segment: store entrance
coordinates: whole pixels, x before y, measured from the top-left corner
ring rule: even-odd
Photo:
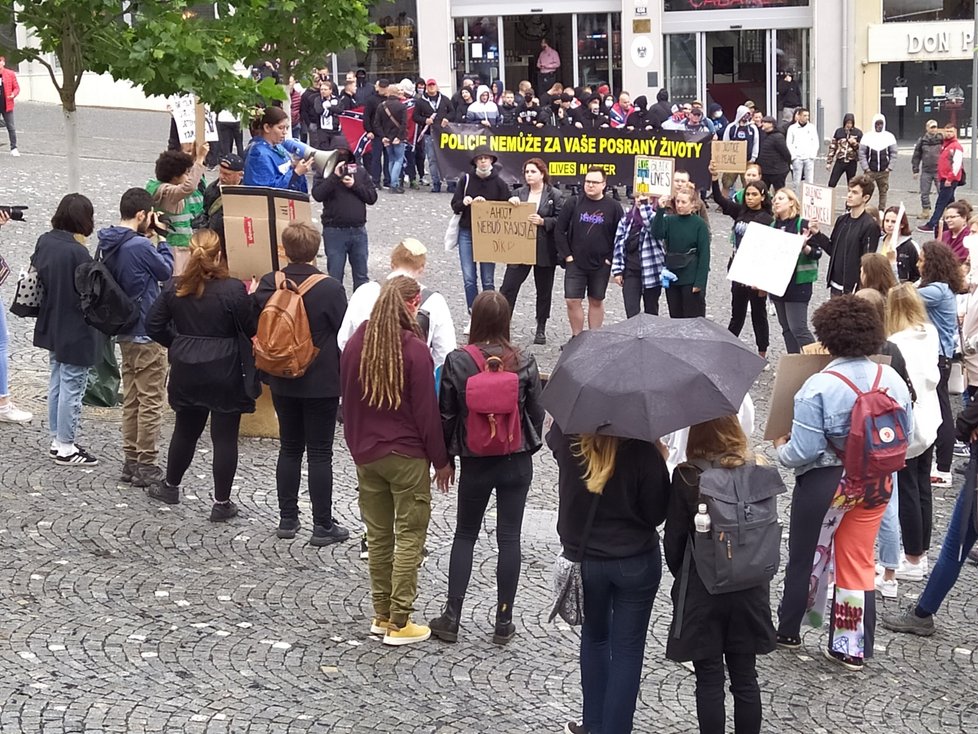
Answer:
[[[766,30],[730,30],[726,31],[709,32],[705,34],[705,76],[707,96],[710,102],[719,104],[732,115],[738,106],[751,99],[759,109],[766,109],[767,95]]]
[[[515,90],[520,81],[529,80],[538,95],[548,90],[552,83],[542,83],[537,67],[537,60],[541,52],[541,42],[544,38],[560,57],[560,67],[552,77],[553,82],[569,85],[574,83],[574,53],[572,14],[548,15],[504,16],[505,80],[507,88]]]

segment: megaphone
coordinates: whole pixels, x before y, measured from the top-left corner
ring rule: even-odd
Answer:
[[[286,151],[301,158],[311,160],[314,171],[324,178],[332,174],[337,164],[342,162],[339,150],[325,151],[319,150],[299,141],[292,139],[287,139],[282,144]]]

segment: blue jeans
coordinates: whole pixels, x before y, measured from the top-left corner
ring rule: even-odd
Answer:
[[[5,313],[6,313],[6,306],[0,299],[0,398],[5,397],[9,394],[8,375],[8,358],[9,354],[8,347],[9,343],[8,332]]]
[[[50,367],[51,373],[48,392],[49,428],[52,438],[64,445],[73,445],[82,409],[82,400],[87,386],[89,367],[57,362],[52,351],[50,355]]]
[[[458,238],[458,250],[463,280],[464,289],[468,310],[471,311],[472,305],[478,293],[475,264],[473,252],[472,232],[470,228],[460,227]],[[495,290],[494,281],[495,263],[479,263],[479,272],[483,290]]]
[[[372,142],[368,162],[368,169],[376,188],[380,189],[383,185],[382,168],[384,169],[384,177],[389,177],[389,166],[382,166],[382,162],[387,162],[388,158],[388,149],[383,146],[380,138],[375,137]]]
[[[927,616],[935,614],[939,609],[947,594],[953,587],[957,580],[962,566],[967,559],[969,552],[978,539],[973,520],[974,510],[974,479],[970,475],[964,483],[959,493],[937,562],[931,569],[929,580],[917,603],[916,612],[918,616]],[[973,458],[968,474],[976,471]]]
[[[657,543],[653,551],[633,557],[610,560],[583,560],[582,569],[584,596],[584,622],[582,627],[580,660],[583,697],[583,723],[590,734],[624,734],[632,731],[632,723],[641,677],[644,654],[652,606],[661,578],[661,558]]]
[[[437,142],[435,138],[436,133],[432,132],[423,138],[425,155],[431,179],[433,190],[440,190],[442,180],[439,166],[437,161],[436,154]]]
[[[389,184],[392,189],[403,187],[403,170],[405,158],[405,144],[403,143],[393,144],[386,146],[387,156],[387,173],[390,180]]]
[[[330,276],[343,283],[346,262],[348,257],[352,273],[354,290],[368,281],[368,237],[365,227],[338,228],[323,227],[324,248],[327,260],[327,271]]]
[[[883,515],[877,539],[880,564],[887,569],[896,569],[900,566],[901,538],[899,512],[898,476],[894,473],[893,480],[893,490]]]
[[[938,180],[937,184],[938,190],[938,194],[932,215],[926,226],[936,228],[938,224],[941,221],[945,207],[955,200],[955,194],[958,184],[955,183],[950,186],[944,186],[943,182]]]

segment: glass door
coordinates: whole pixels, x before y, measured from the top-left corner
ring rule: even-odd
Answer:
[[[665,75],[664,86],[668,90],[671,103],[694,100],[698,96],[697,53],[697,37],[702,34],[690,33],[666,35],[665,56]],[[650,98],[649,103],[653,104],[654,100]]]
[[[577,51],[577,73],[575,77],[576,84],[580,86],[588,85],[595,89],[602,84],[608,84],[612,90],[621,90],[621,44],[620,13],[582,13],[576,15]]]
[[[488,17],[484,16],[455,18],[454,66],[456,70],[456,86],[460,88],[463,77],[478,77],[481,84],[489,85],[492,81],[500,78],[500,71],[498,17]]]
[[[737,107],[751,99],[758,109],[767,110],[767,30],[751,30],[705,32],[704,75],[707,103],[719,103],[730,118],[734,115]]]

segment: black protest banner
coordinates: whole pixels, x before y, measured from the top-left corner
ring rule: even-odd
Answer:
[[[707,133],[632,131],[608,128],[585,130],[576,128],[544,129],[505,126],[488,129],[478,125],[450,124],[432,131],[437,140],[436,155],[443,178],[449,179],[472,170],[471,160],[474,149],[487,146],[497,158],[502,168],[501,177],[509,183],[523,183],[522,168],[527,159],[537,157],[546,162],[552,183],[581,184],[588,168],[597,165],[604,168],[612,185],[630,185],[633,180],[635,155],[675,158],[675,170],[687,170],[699,188],[708,188],[710,184],[711,136]]]

